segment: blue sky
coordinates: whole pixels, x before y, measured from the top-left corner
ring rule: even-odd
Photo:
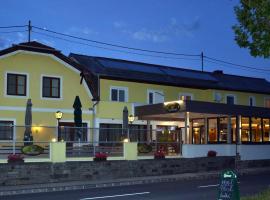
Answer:
[[[132,0],[93,0],[89,1],[85,0],[48,0],[44,1],[28,0],[21,1],[10,0],[1,2],[0,13],[0,26],[21,25],[27,24],[29,18],[33,25],[69,34],[100,41],[138,48],[162,51],[191,54],[200,54],[202,50],[207,56],[225,60],[232,62],[259,68],[270,69],[270,59],[256,58],[250,56],[248,50],[239,48],[234,40],[234,34],[231,27],[236,23],[235,15],[233,10],[234,6],[238,4],[238,0]],[[151,57],[131,54],[77,44],[33,33],[32,39],[52,46],[60,50],[67,55],[71,52],[97,56],[110,57],[166,65],[201,70],[201,61],[184,59],[181,56],[176,59]],[[205,71],[212,71],[218,69],[230,74],[260,77],[269,79],[269,73],[241,69],[231,66],[205,62]],[[27,32],[14,33],[1,33],[6,30],[0,30],[0,45],[0,49],[6,48],[12,44],[27,41]]]

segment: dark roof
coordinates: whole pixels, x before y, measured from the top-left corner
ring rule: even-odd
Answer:
[[[20,50],[35,52],[51,54],[72,66],[76,69],[80,71],[82,76],[83,76],[92,94],[94,99],[98,99],[97,84],[97,77],[93,75],[90,71],[85,72],[85,67],[81,66],[81,64],[66,56],[59,51],[49,46],[40,43],[35,41],[31,41],[31,42],[22,43],[14,45],[11,47],[0,51],[0,56],[4,55]]]
[[[173,67],[151,64],[109,58],[88,56],[71,53],[69,56],[74,59],[79,63],[88,71],[100,76],[100,78],[104,78],[116,80],[120,80],[149,83],[193,88],[208,89],[215,89],[256,93],[270,94],[270,83],[264,79],[240,76],[225,74],[221,71],[209,72],[203,72],[199,71]]]

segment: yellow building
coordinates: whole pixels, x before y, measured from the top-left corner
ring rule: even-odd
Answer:
[[[218,143],[231,143],[241,138],[240,142],[266,142],[270,141],[269,132],[270,83],[263,79],[230,75],[225,74],[221,71],[205,72],[113,59],[71,54],[67,57],[58,50],[36,42],[22,43],[0,51],[0,73],[1,77],[0,88],[1,99],[0,104],[0,140],[23,140],[24,127],[18,128],[24,125],[27,98],[32,100],[33,125],[32,132],[35,141],[48,141],[60,134],[62,138],[68,141],[74,141],[78,139],[73,130],[65,131],[63,127],[74,127],[73,103],[76,96],[80,98],[82,105],[83,126],[88,128],[83,131],[82,141],[117,141],[122,140],[123,132],[123,111],[126,106],[130,115],[135,116],[135,120],[129,126],[129,137],[133,140],[141,142],[158,141],[174,141],[195,144]],[[57,130],[58,122],[55,117],[55,111],[60,111],[64,114],[59,123],[61,130]],[[6,125],[15,125],[17,129],[8,129]]]
[[[81,71],[80,66],[73,61],[56,50],[52,48],[36,42],[22,43],[0,51],[0,74],[1,78],[0,85],[0,125],[2,125],[0,133],[0,140],[11,140],[16,137],[16,141],[23,141],[24,128],[25,120],[25,112],[27,99],[31,99],[33,105],[32,110],[33,125],[32,132],[34,140],[39,141],[48,141],[57,136],[57,129],[58,123],[55,117],[55,112],[59,110],[64,113],[60,123],[61,126],[69,125],[74,122],[73,111],[73,103],[76,96],[79,96],[82,104],[83,122],[87,127],[91,127],[92,115],[92,94],[93,92],[84,79],[81,83]],[[69,140],[75,139],[74,136],[67,133],[66,138]],[[90,141],[90,132],[84,133],[84,137]],[[3,125],[13,125],[17,128],[9,128]]]

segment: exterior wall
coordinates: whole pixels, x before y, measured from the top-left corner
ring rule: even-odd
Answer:
[[[156,161],[157,160],[122,161],[91,162],[77,162],[53,163],[55,164],[47,163],[27,163],[18,165],[6,164],[0,164],[0,169],[2,173],[0,173],[0,185],[16,185],[45,183],[55,182],[78,181],[111,180],[124,178],[137,177],[154,176],[201,172],[210,171],[216,171],[234,167],[234,159],[231,157],[218,157],[216,158],[205,158],[183,159],[168,159]]]
[[[220,144],[202,145],[197,145],[183,144],[182,151],[182,156],[185,158],[205,157],[206,157],[208,152],[208,151],[213,150],[217,152],[217,156],[235,156],[235,145],[224,144]]]
[[[270,149],[270,145],[241,145],[238,147],[241,158],[241,160],[259,160],[270,159],[270,153],[269,155]]]
[[[221,103],[226,103],[226,95],[234,95],[236,98],[236,104],[243,105],[249,105],[249,97],[254,96],[255,98],[256,106],[263,107],[264,105],[264,99],[268,95],[241,92],[207,89],[208,90],[177,87],[160,85],[141,83],[121,81],[102,79],[100,81],[100,91],[101,101],[99,107],[103,107],[99,111],[98,116],[102,118],[103,117],[107,117],[109,112],[112,119],[115,115],[115,119],[116,118],[120,117],[121,109],[117,114],[116,111],[111,109],[107,109],[111,106],[119,106],[121,103],[121,107],[124,107],[126,105],[130,107],[133,104],[147,104],[147,90],[156,90],[163,91],[164,96],[166,101],[173,101],[179,99],[179,95],[182,94],[188,93],[192,94],[193,100],[203,101],[214,102],[215,93],[220,93],[222,97]],[[115,86],[124,87],[128,88],[128,103],[110,102],[110,86]],[[134,110],[133,109],[129,109],[129,112]]]
[[[183,144],[182,154],[184,158],[185,158],[206,157],[208,151],[213,150],[217,152],[217,156],[235,156],[236,152],[236,145],[222,144],[199,145],[193,145]],[[241,160],[263,160],[270,159],[270,154],[268,153],[270,150],[270,145],[255,145],[251,144],[253,145],[238,145],[237,148],[237,152],[240,154]]]
[[[0,57],[0,76],[2,77],[0,81],[0,120],[11,119],[15,119],[15,125],[19,126],[24,125],[25,112],[27,99],[29,98],[32,100],[33,122],[33,126],[57,126],[57,122],[55,118],[54,113],[58,110],[63,111],[63,120],[73,121],[73,103],[76,96],[79,96],[82,104],[83,116],[83,121],[92,124],[92,115],[89,109],[92,105],[92,98],[88,88],[84,84],[80,85],[80,77],[79,72],[54,56],[46,54],[34,53],[22,51],[19,51],[9,56],[4,56]],[[22,73],[28,74],[27,75],[29,91],[26,97],[7,96],[5,89],[6,81],[4,77],[7,72]],[[42,98],[42,82],[41,75],[56,76],[61,78],[61,84],[62,95],[60,99],[54,99]],[[47,140],[52,138],[56,131],[45,127],[36,133],[36,131],[33,131],[34,139],[38,137],[38,140]],[[17,140],[22,139],[24,130],[17,130]]]

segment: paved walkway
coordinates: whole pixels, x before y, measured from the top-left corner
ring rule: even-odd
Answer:
[[[133,185],[153,183],[168,182],[178,181],[183,180],[191,180],[200,179],[215,178],[220,175],[220,171],[211,171],[213,172],[191,173],[179,174],[173,175],[159,176],[139,177],[120,179],[110,180],[104,181],[80,181],[57,183],[50,183],[29,185],[9,186],[0,186],[0,196],[12,195],[27,194],[32,193],[53,192],[58,191],[77,190],[94,188],[109,187],[129,185]],[[270,171],[270,167],[266,167],[262,168],[242,169],[239,175],[252,174],[257,174]]]

